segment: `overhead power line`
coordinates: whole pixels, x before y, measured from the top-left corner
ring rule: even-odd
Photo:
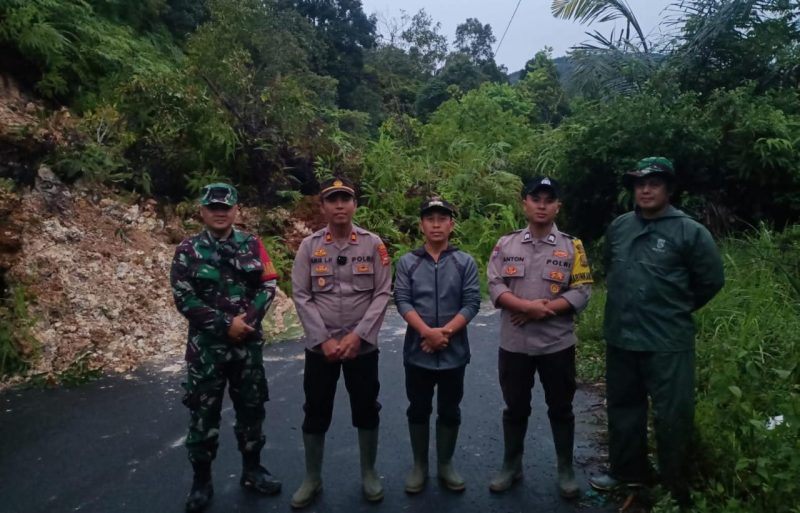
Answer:
[[[498,44],[493,54],[493,58],[495,58],[503,42],[517,12],[522,0],[518,0],[515,8],[508,23]]]

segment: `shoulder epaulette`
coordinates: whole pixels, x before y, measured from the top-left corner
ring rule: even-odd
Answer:
[[[559,234],[569,239],[571,239],[573,240],[578,238],[576,237],[561,231],[559,231]]]

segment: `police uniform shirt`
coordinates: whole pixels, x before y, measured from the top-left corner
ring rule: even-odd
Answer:
[[[573,308],[576,313],[582,311],[587,304],[591,293],[592,278],[583,246],[580,240],[562,233],[553,225],[551,232],[542,239],[536,240],[527,228],[513,232],[503,237],[498,241],[488,265],[489,290],[491,299],[495,305],[502,294],[509,292],[522,299],[531,300],[564,298]],[[532,320],[521,326],[514,326],[511,321],[512,312],[502,308],[501,315],[500,346],[507,351],[532,355],[558,352],[575,344],[573,314],[562,314],[540,320]]]
[[[303,240],[295,258],[292,273],[293,296],[298,314],[305,330],[307,348],[316,351],[320,351],[319,345],[331,338],[339,339],[353,331],[368,343],[361,346],[360,353],[376,350],[378,332],[381,326],[390,295],[391,283],[391,262],[385,246],[378,236],[354,225],[348,240],[337,243],[327,227],[314,233]]]

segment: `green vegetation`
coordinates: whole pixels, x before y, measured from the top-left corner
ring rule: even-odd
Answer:
[[[30,332],[32,321],[28,313],[27,305],[30,300],[23,287],[14,287],[9,293],[7,298],[0,299],[0,378],[4,378],[27,370],[38,355],[38,344]]]
[[[798,491],[797,475],[800,471],[800,464],[794,456],[800,448],[800,329],[800,287],[790,281],[800,275],[800,230],[796,228],[781,235],[763,229],[751,237],[728,240],[723,249],[726,261],[726,287],[717,299],[698,315],[697,368],[697,425],[700,451],[697,463],[699,476],[697,506],[699,511],[800,511],[792,499]]]
[[[554,15],[589,24],[617,18],[625,28],[606,35],[596,30],[569,54],[568,68],[558,68],[547,48],[535,54],[512,82],[491,56],[495,37],[490,26],[469,18],[448,39],[425,11],[390,22],[380,35],[376,19],[364,13],[359,0],[147,0],[139,3],[98,0],[0,0],[0,65],[54,107],[66,107],[76,114],[65,146],[44,157],[66,181],[80,178],[181,202],[176,210],[186,216],[201,185],[213,179],[235,182],[247,204],[295,207],[300,196],[315,193],[321,176],[346,174],[360,182],[362,194],[356,220],[385,238],[395,258],[419,243],[417,207],[424,196],[438,192],[460,208],[454,241],[484,265],[498,237],[523,223],[517,195],[523,180],[535,174],[550,174],[564,183],[564,205],[558,227],[580,237],[595,255],[609,221],[630,207],[630,196],[619,186],[620,173],[646,154],[673,158],[678,176],[677,203],[724,239],[728,285],[698,316],[698,406],[697,511],[799,511],[793,500],[798,473],[798,304],[800,296],[797,223],[800,218],[800,6],[795,0],[681,0],[674,3],[661,40],[644,33],[626,3],[613,0],[553,0]],[[581,316],[579,359],[584,380],[603,377],[602,313],[604,294],[599,285],[589,310]],[[18,349],[19,298],[15,296],[0,309],[1,373],[24,370],[28,355]],[[275,208],[258,224],[287,289],[292,256],[283,239],[288,217]],[[595,273],[602,282],[602,269],[594,258]],[[568,81],[557,69],[570,69]],[[85,375],[77,361],[75,375]]]

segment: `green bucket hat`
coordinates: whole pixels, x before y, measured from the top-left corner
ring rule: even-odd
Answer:
[[[203,206],[207,206],[211,204],[222,204],[232,207],[238,203],[238,193],[235,187],[229,184],[223,183],[213,183],[203,187],[201,193],[200,204]]]
[[[626,186],[632,186],[636,179],[657,174],[659,174],[669,181],[675,180],[675,173],[672,161],[664,157],[647,157],[638,162],[635,169],[626,173],[623,176],[623,181]]]

